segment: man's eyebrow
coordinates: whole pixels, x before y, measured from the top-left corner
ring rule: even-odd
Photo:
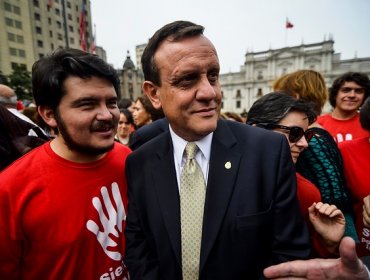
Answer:
[[[90,97],[82,97],[84,98],[80,98],[75,100],[70,104],[74,107],[80,106],[82,103],[89,102],[96,102],[97,100],[96,98]]]

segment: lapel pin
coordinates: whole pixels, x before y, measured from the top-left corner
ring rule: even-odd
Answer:
[[[230,163],[229,161],[225,163],[225,167],[226,169],[230,169],[231,167],[231,161]]]

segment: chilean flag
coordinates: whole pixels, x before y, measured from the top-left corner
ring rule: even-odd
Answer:
[[[285,26],[287,29],[292,28],[295,26],[290,22],[288,18],[286,18],[286,25]]]

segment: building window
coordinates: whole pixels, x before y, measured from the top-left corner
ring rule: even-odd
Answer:
[[[53,33],[50,29],[49,34],[49,35],[52,39],[53,36]]]
[[[18,52],[19,57],[25,58],[26,56],[25,50],[19,49]]]
[[[42,48],[43,46],[43,41],[39,40],[37,40],[37,46]]]
[[[33,4],[35,7],[39,7],[39,0],[33,0]]]
[[[5,22],[7,26],[13,27],[14,25],[14,24],[13,20],[9,18],[5,18]]]
[[[41,19],[41,17],[39,13],[35,13],[34,16],[35,20],[40,21]]]
[[[5,2],[4,3],[4,7],[5,11],[11,12],[12,11],[11,6],[9,3]]]
[[[57,38],[58,36],[58,40],[63,40],[63,35],[59,33],[58,34]]]
[[[57,21],[57,26],[59,29],[62,28],[62,25],[60,21]]]
[[[221,105],[221,109],[225,108],[224,107],[224,102],[222,100]]]
[[[60,15],[60,11],[57,7],[55,10],[56,15]]]
[[[52,23],[52,21],[50,17],[48,19],[48,24],[51,25]]]
[[[21,15],[20,7],[16,6],[13,6],[13,12],[18,15]]]
[[[70,43],[72,44],[76,43],[75,42],[74,38],[70,38]]]
[[[238,100],[236,102],[236,107],[237,109],[241,108],[241,102],[242,101]]]
[[[71,32],[75,31],[74,30],[73,26],[69,25],[69,31]]]
[[[16,35],[17,39],[17,42],[21,44],[25,43],[24,42],[24,37],[21,35]]]
[[[67,7],[70,8],[71,8],[71,2],[67,1]]]
[[[241,98],[241,92],[239,88],[236,92],[236,98],[239,99]]]
[[[72,21],[73,19],[71,14],[68,14],[68,19]]]
[[[263,72],[262,71],[258,71],[257,79],[260,80],[264,79],[263,78]]]
[[[45,57],[44,56],[44,54],[43,53],[39,53],[39,58]]]
[[[261,88],[258,88],[257,94],[257,98],[264,96],[263,95],[263,93]]]
[[[41,27],[36,26],[35,30],[36,28],[36,33],[38,34],[42,34],[42,30]]]
[[[17,49],[14,48],[10,48],[9,51],[11,56],[17,56]]]
[[[8,41],[15,42],[15,34],[11,33],[7,33],[7,35]]]
[[[54,50],[54,45],[55,44],[51,43],[51,50]]]
[[[14,23],[15,23],[15,27],[18,29],[22,29],[22,22],[21,22],[17,20],[15,20]]]

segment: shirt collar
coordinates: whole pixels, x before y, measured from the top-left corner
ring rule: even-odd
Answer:
[[[177,161],[178,162],[182,162],[183,155],[186,145],[188,142],[176,134],[171,127],[171,125],[169,125],[169,129],[171,136],[173,144],[174,151],[174,155]],[[202,154],[209,163],[210,158],[211,146],[213,136],[213,132],[207,135],[201,139],[195,142]]]

